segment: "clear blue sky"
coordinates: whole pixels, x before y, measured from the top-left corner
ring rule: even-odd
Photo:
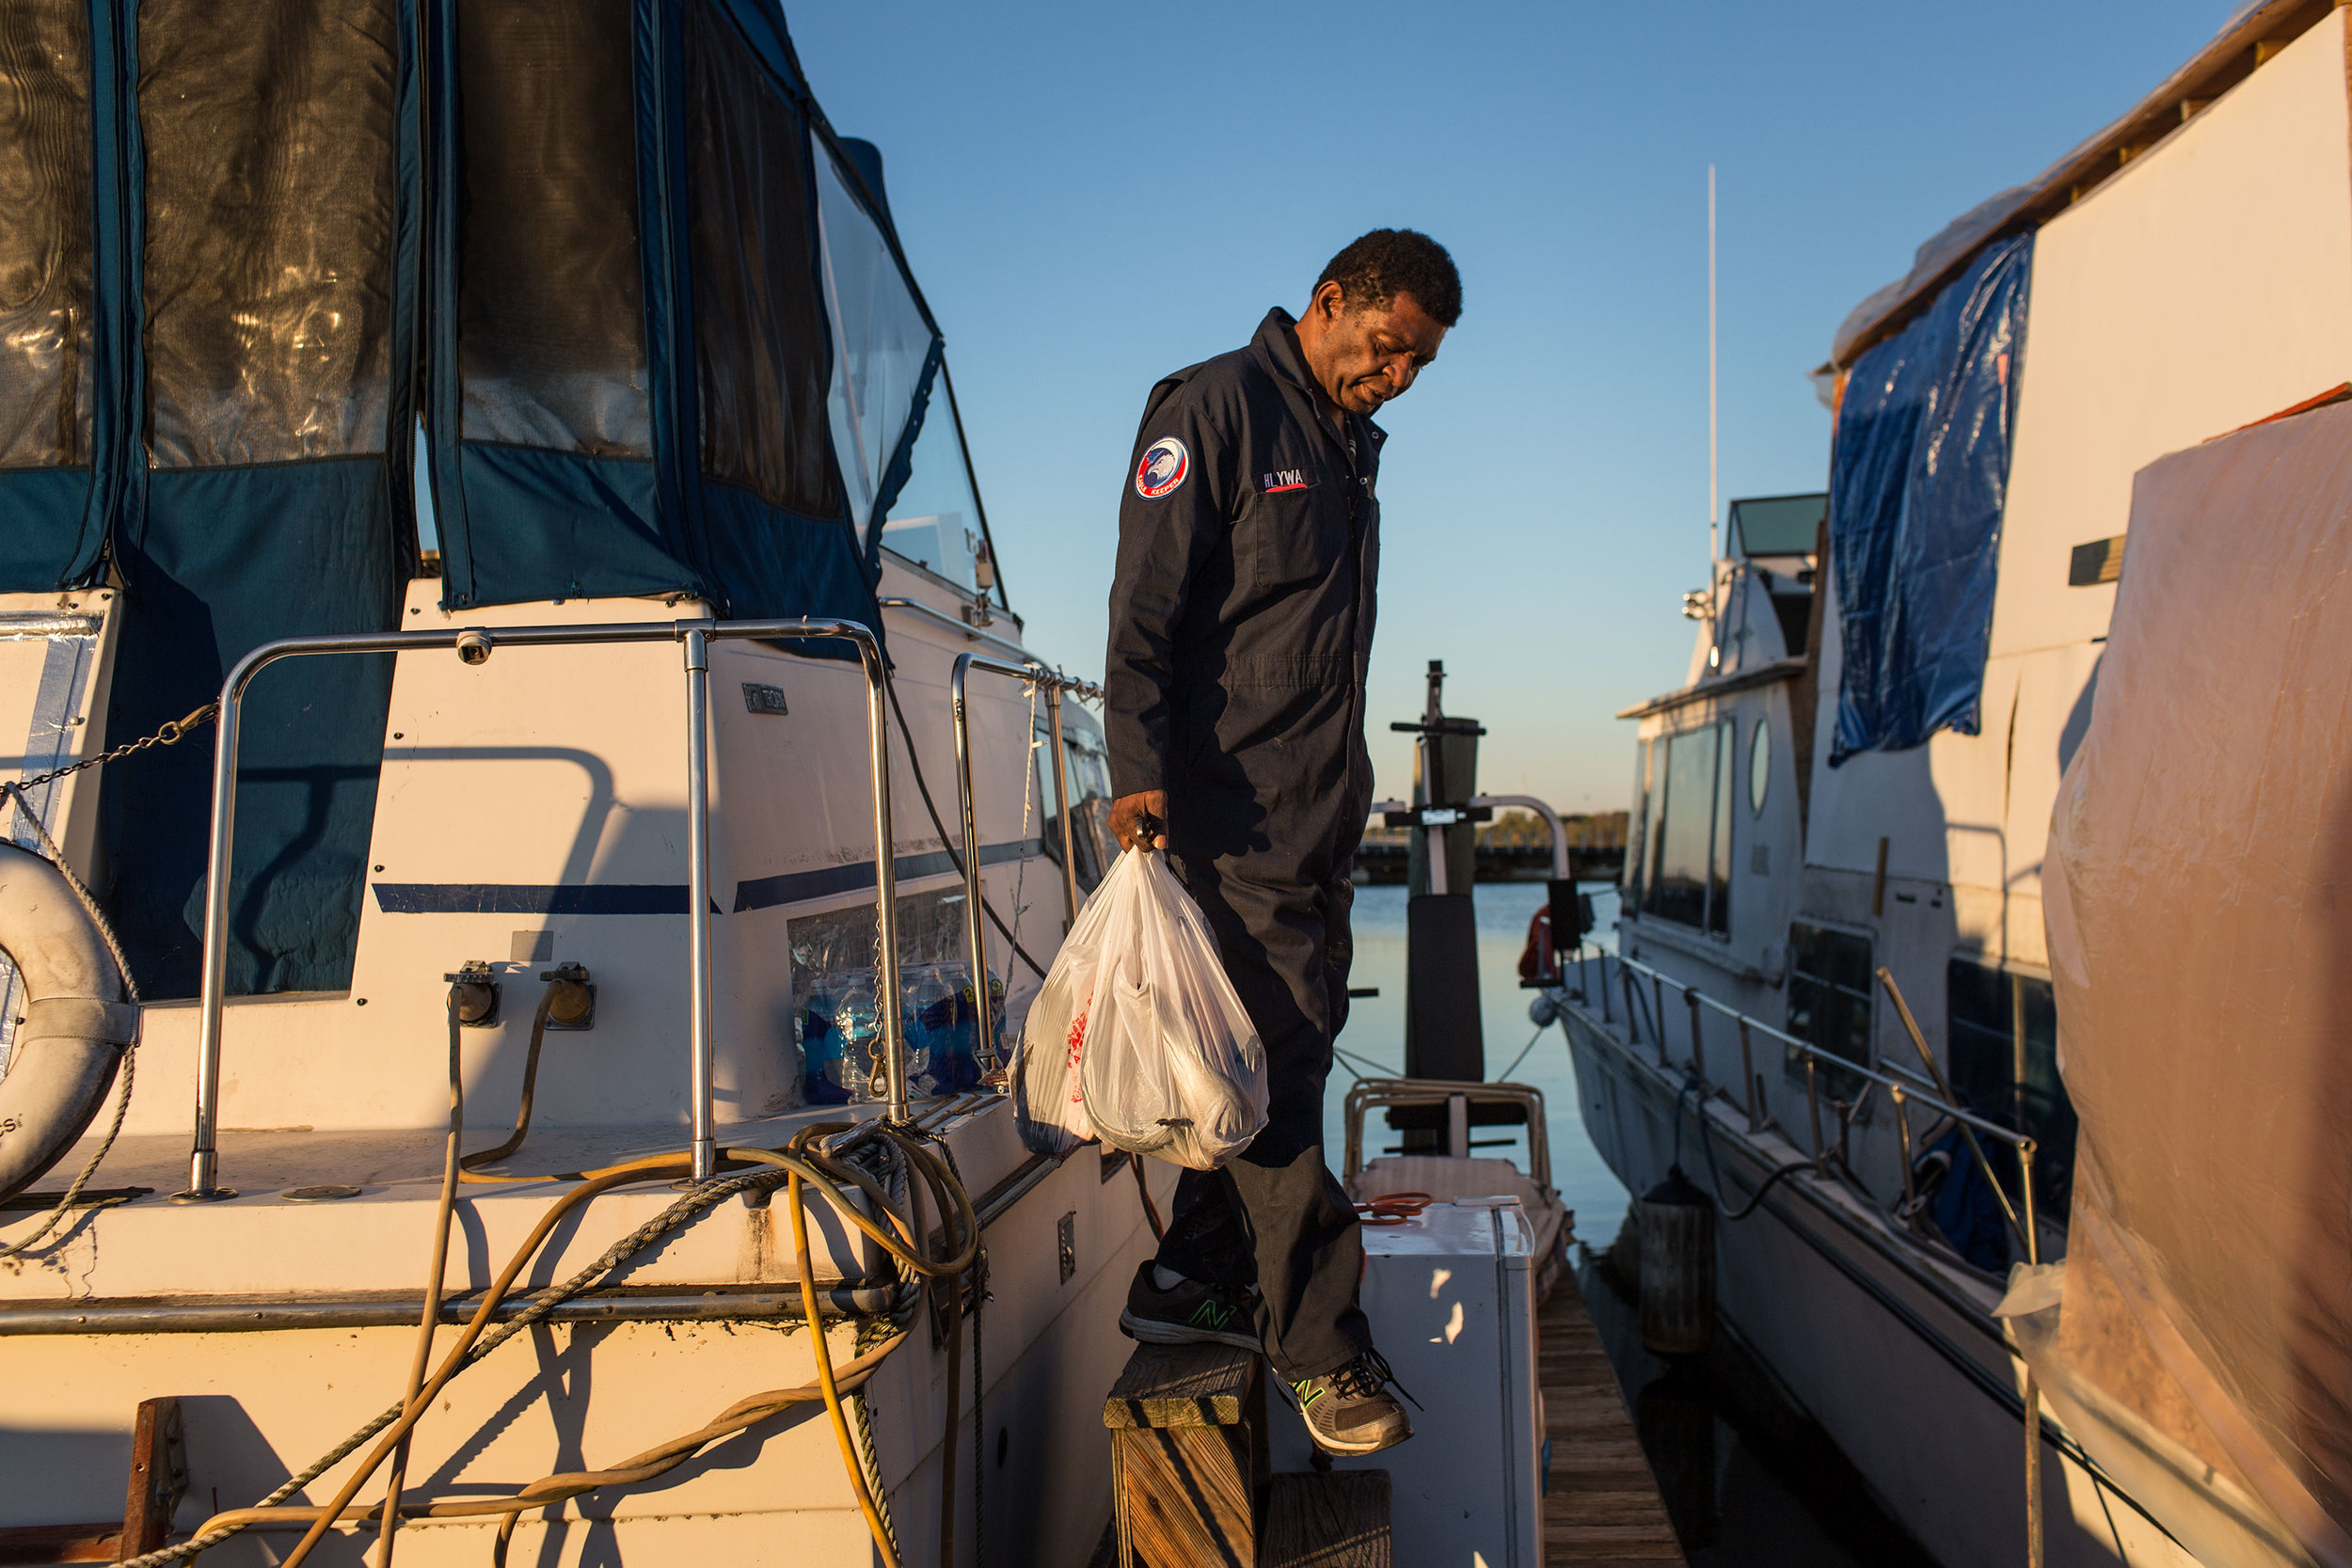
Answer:
[[[803,61],[836,129],[880,144],[900,235],[944,332],[1009,589],[1038,651],[1089,675],[1100,673],[1118,499],[1144,393],[1165,372],[1243,343],[1269,305],[1297,309],[1325,260],[1367,227],[1415,226],[1448,245],[1465,276],[1466,311],[1437,364],[1385,415],[1383,584],[1369,714],[1380,789],[1402,790],[1410,763],[1385,722],[1416,715],[1426,659],[1447,661],[1449,707],[1485,720],[1484,787],[1541,794],[1568,811],[1623,807],[1631,777],[1630,732],[1612,712],[1680,683],[1691,641],[1677,598],[1706,577],[1705,167],[1721,169],[1722,480],[1725,498],[1823,488],[1830,424],[1804,377],[1854,302],[1905,270],[1915,245],[1982,197],[2032,176],[2147,92],[2221,26],[2228,0],[1798,0],[1768,5],[1395,4],[992,5],[868,3],[787,7]]]

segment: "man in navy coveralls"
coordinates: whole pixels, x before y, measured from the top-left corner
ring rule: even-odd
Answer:
[[[1345,247],[1324,270],[1300,318],[1271,309],[1248,345],[1164,378],[1151,392],[1123,489],[1104,687],[1117,837],[1165,849],[1216,933],[1224,967],[1263,1038],[1271,1077],[1269,1124],[1225,1169],[1184,1174],[1165,1242],[1133,1284],[1120,1326],[1146,1342],[1216,1341],[1264,1352],[1296,1394],[1312,1438],[1330,1453],[1375,1452],[1412,1435],[1357,1300],[1363,1258],[1355,1211],[1324,1160],[1322,1109],[1332,1043],[1347,1014],[1352,863],[1374,791],[1363,735],[1363,682],[1374,628],[1378,551],[1377,465],[1384,434],[1368,416],[1410,388],[1460,314],[1459,276],[1443,247],[1413,230],[1375,230]]]

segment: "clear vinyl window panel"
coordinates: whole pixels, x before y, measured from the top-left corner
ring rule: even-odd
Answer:
[[[87,11],[83,0],[11,0],[0,8],[0,468],[87,464],[90,438],[91,160]]]
[[[644,457],[651,454],[650,406],[640,241],[629,0],[469,0],[456,8],[460,421],[463,439],[601,456]]]
[[[1645,866],[1645,849],[1650,804],[1652,741],[1641,740],[1636,743],[1635,776],[1631,797],[1633,803],[1629,818],[1625,869],[1621,883],[1624,898],[1639,911]]]
[[[1953,1089],[1971,1111],[2037,1139],[2034,1165],[2037,1213],[2063,1225],[2069,1207],[2077,1126],[2075,1114],[2058,1071],[2055,998],[2049,979],[2009,972],[1957,957],[1948,960],[1947,975],[1947,1068]],[[1989,1146],[1995,1177],[2013,1198],[2017,1193],[2015,1162]]]
[[[702,468],[712,479],[739,485],[778,507],[812,517],[839,517],[846,508],[833,453],[828,395],[831,362],[811,205],[808,135],[801,110],[775,84],[728,22],[707,3],[687,9],[686,48],[690,234]]]
[[[851,192],[836,158],[819,146],[814,154],[825,303],[834,349],[828,394],[831,432],[850,515],[862,533],[871,521],[887,469],[906,428],[933,336],[879,226]]]
[[[345,0],[331,6],[286,0],[230,7],[200,0],[144,0],[137,9],[140,125],[146,158],[144,280],[151,462],[159,468],[236,466],[371,454],[387,450],[391,363],[391,278],[395,241],[397,0]]]
[[[1874,1006],[1872,947],[1869,937],[1798,921],[1789,927],[1790,968],[1787,987],[1787,1032],[1834,1055],[1865,1066],[1870,1065]],[[1843,1069],[1820,1068],[1818,1086],[1821,1096],[1852,1101],[1864,1081]],[[1791,1048],[1786,1052],[1787,1069],[1791,1079],[1804,1080],[1806,1057]]]
[[[1064,763],[1073,804],[1071,826],[1080,892],[1091,894],[1120,852],[1108,822],[1112,799],[1108,759],[1099,737],[1073,727],[1066,714],[1063,750]],[[1050,720],[1041,714],[1035,728],[1039,798],[1043,806],[1042,837],[1045,855],[1057,865],[1062,858],[1060,799],[1053,784]]]
[[[1646,843],[1642,852],[1642,914],[1719,934],[1728,932],[1733,723],[1724,721],[1654,740],[1649,747],[1649,784],[1645,797]]]
[[[894,553],[919,563],[970,592],[978,592],[977,563],[988,546],[976,490],[955,426],[944,365],[933,389],[912,455],[912,473],[884,521],[881,542]]]

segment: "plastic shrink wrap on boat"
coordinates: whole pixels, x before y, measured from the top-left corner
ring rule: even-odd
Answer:
[[[2004,1308],[2053,1407],[2094,1457],[2205,1563],[2352,1562],[2352,406],[2338,405],[2262,425],[2155,462],[2137,476],[2122,582],[2089,731],[2059,788],[2043,885],[2062,1072],[2082,1124],[2065,1263],[2016,1278]]]

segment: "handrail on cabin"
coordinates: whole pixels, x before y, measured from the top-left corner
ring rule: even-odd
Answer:
[[[2031,1135],[1999,1126],[1931,1091],[1907,1071],[1899,1077],[1853,1062],[1742,1012],[1657,969],[1619,954],[1602,953],[1602,961],[1618,965],[1627,990],[1629,1035],[1639,1040],[1632,974],[1647,976],[1655,989],[1671,986],[1682,993],[1691,1011],[1692,1053],[1685,1065],[1699,1083],[1702,1103],[1709,1091],[1698,1012],[1709,1008],[1740,1025],[1747,1123],[1751,1131],[1758,1124],[1749,1035],[1757,1030],[1800,1054],[1804,1061],[1816,1166],[1827,1160],[1820,1127],[1818,1069],[1826,1066],[1884,1088],[1896,1107],[1906,1198],[1914,1198],[1910,1130],[1902,1109],[1911,1101],[1949,1117],[1971,1135],[1966,1139],[2029,1263],[2039,1261],[2031,1161],[2039,1144]],[[2012,1207],[1974,1134],[1981,1134],[2011,1147],[2018,1156],[2021,1202]],[[1661,1016],[1652,1020],[1661,1066],[1669,1066]]]
[[[602,645],[674,641],[683,646],[688,724],[690,1022],[690,1085],[692,1179],[706,1181],[715,1170],[707,768],[708,643],[721,640],[839,640],[854,644],[866,680],[873,822],[877,837],[879,990],[883,1038],[887,1118],[903,1124],[909,1117],[905,1044],[898,987],[896,864],[892,846],[887,721],[888,671],[878,638],[861,623],[836,619],[801,618],[729,622],[701,619],[632,623],[448,627],[427,630],[300,637],[272,641],[252,650],[230,670],[220,689],[208,854],[196,1098],[190,1187],[174,1201],[211,1201],[235,1196],[218,1183],[216,1140],[239,746],[244,692],[263,667],[287,657],[452,649],[469,666],[484,663],[498,647]]]

